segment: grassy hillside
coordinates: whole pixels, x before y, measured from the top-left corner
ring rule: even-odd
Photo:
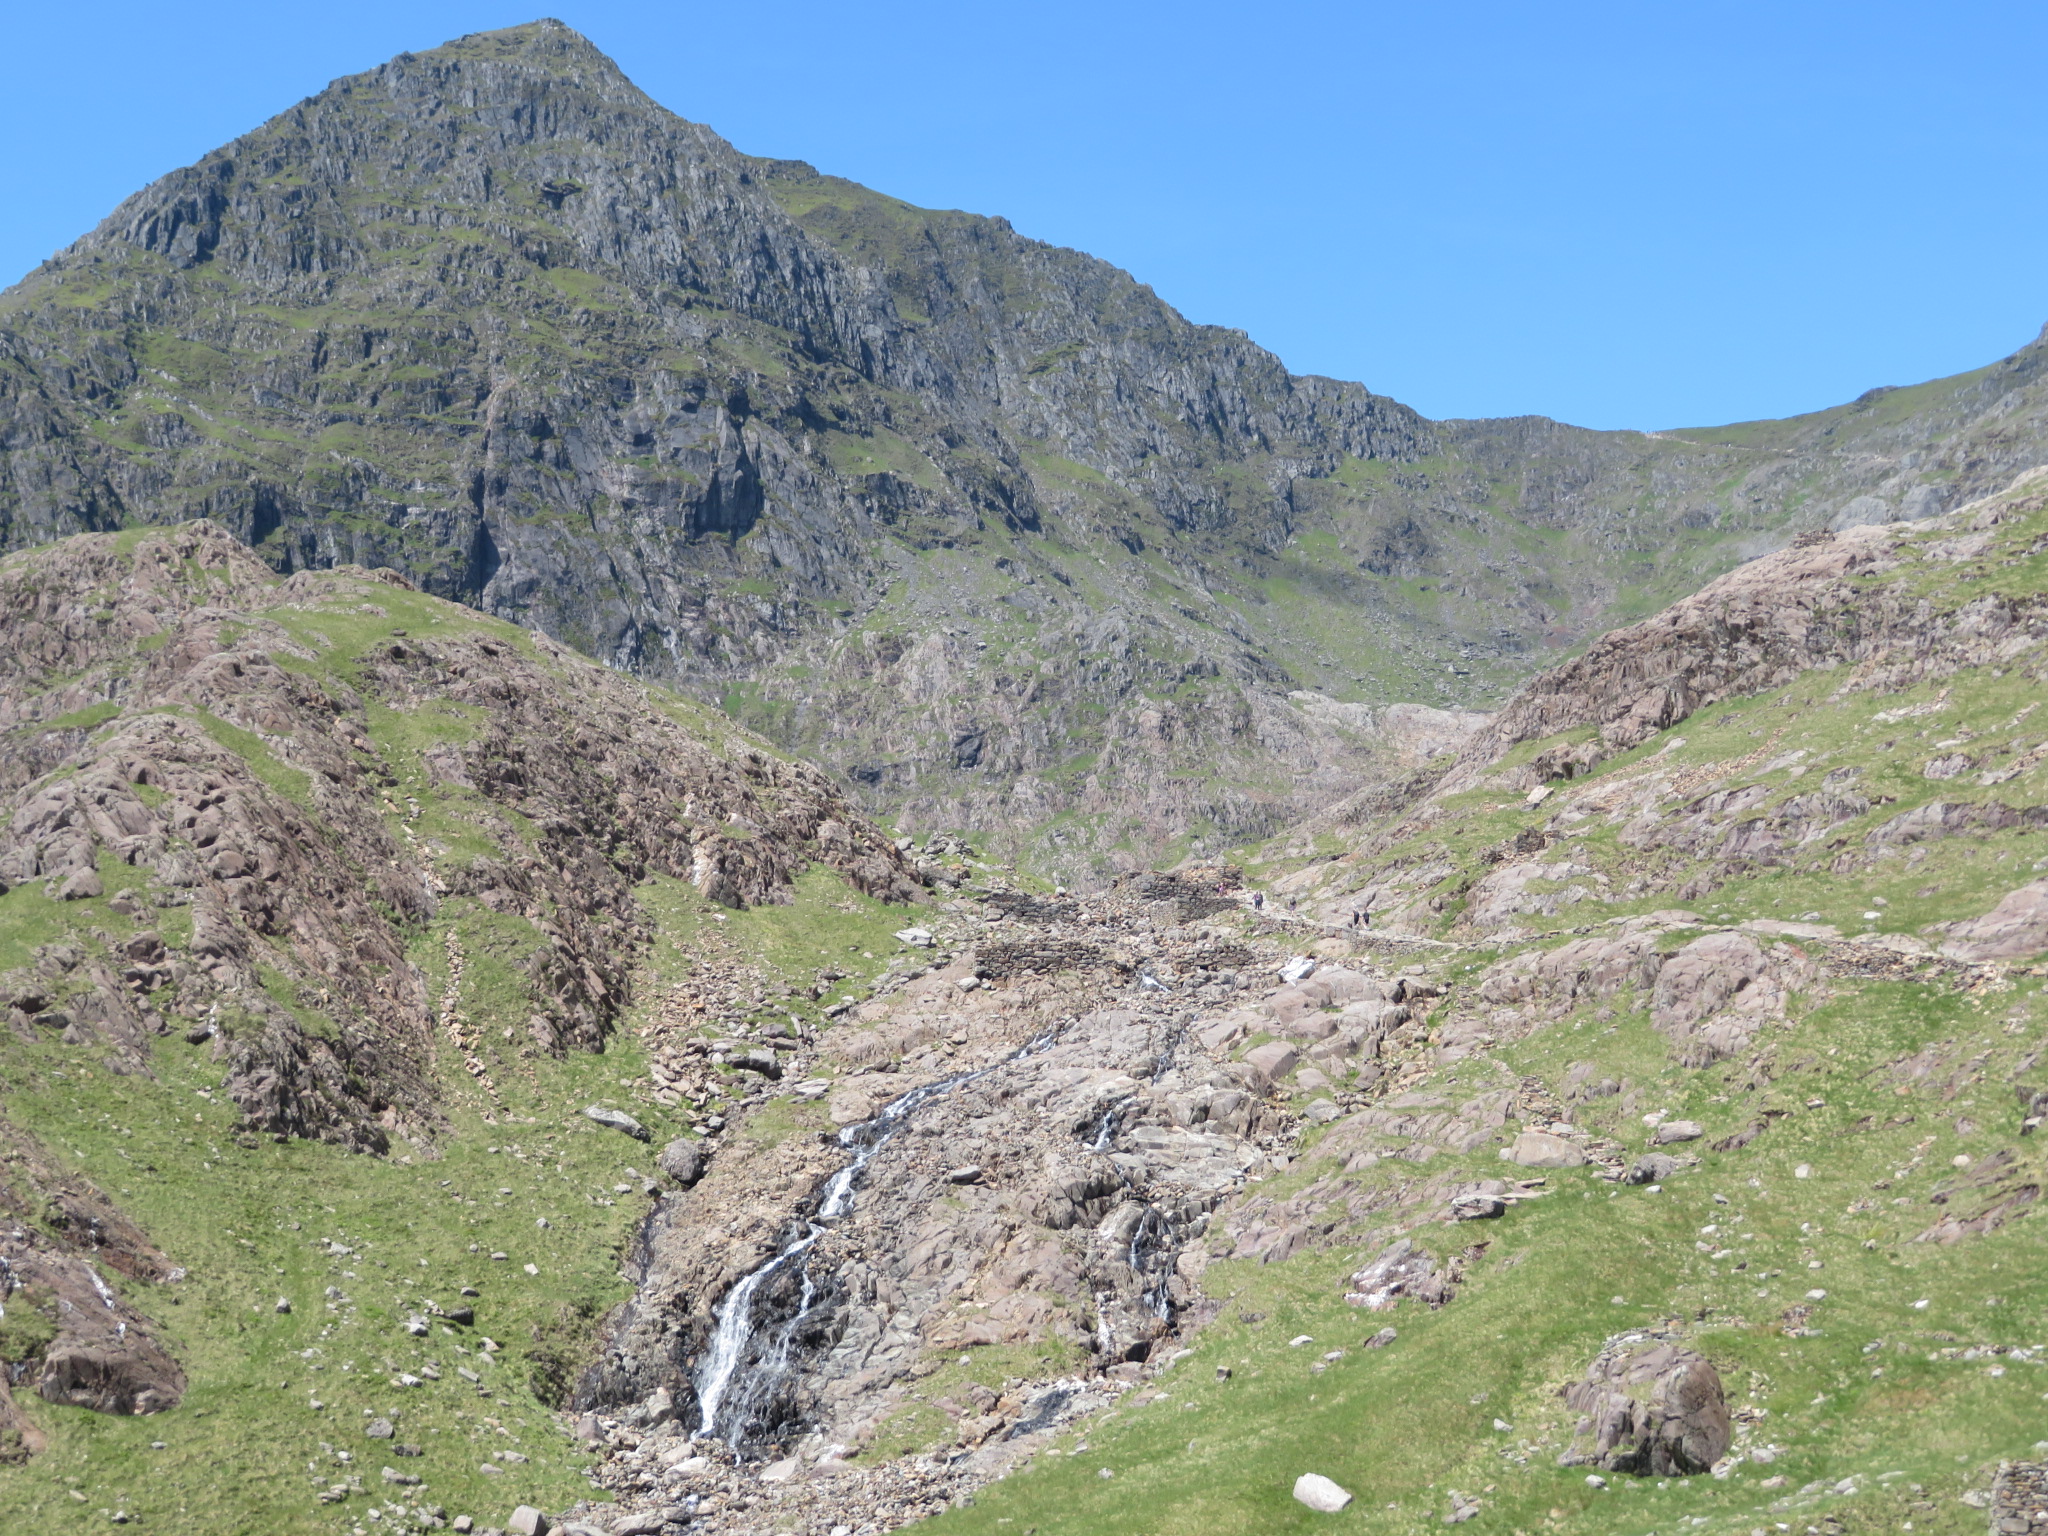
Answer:
[[[602,1317],[629,1293],[634,1236],[666,1182],[656,1157],[756,1093],[739,1072],[679,1093],[652,1074],[662,1046],[766,1018],[820,1023],[810,984],[824,969],[856,992],[881,968],[906,911],[864,895],[799,845],[790,883],[737,906],[631,854],[632,831],[587,800],[571,835],[533,775],[573,741],[524,740],[515,721],[523,681],[559,705],[562,734],[598,753],[607,689],[629,688],[648,744],[664,720],[713,767],[743,766],[767,782],[762,803],[786,816],[806,795],[802,778],[774,782],[757,747],[696,705],[559,662],[525,632],[357,571],[286,584],[204,529],[85,541],[0,564],[15,612],[8,704],[20,805],[88,777],[134,732],[189,718],[219,750],[213,782],[230,840],[293,807],[310,817],[299,843],[374,894],[382,875],[359,866],[364,848],[387,847],[439,890],[431,904],[378,908],[403,952],[359,992],[305,941],[325,917],[314,873],[282,874],[293,910],[273,926],[217,872],[185,886],[169,877],[207,831],[175,820],[177,782],[162,762],[127,757],[142,802],[174,829],[152,865],[149,845],[101,846],[89,889],[14,873],[0,900],[0,979],[10,1002],[45,994],[0,1033],[5,1196],[30,1251],[77,1253],[185,1371],[184,1400],[169,1412],[123,1417],[42,1401],[35,1375],[70,1302],[11,1272],[0,1329],[16,1402],[48,1447],[0,1467],[0,1512],[57,1530],[107,1525],[249,1533],[356,1529],[380,1505],[382,1530],[423,1529],[453,1513],[496,1524],[520,1501],[560,1508],[591,1492],[559,1408],[594,1350]],[[336,1106],[345,1123],[318,1139],[272,1131],[252,1109],[244,1047],[347,1051],[374,1031],[387,1050],[419,1046],[402,1098],[378,1098],[381,1056],[359,1050]],[[498,657],[496,709],[379,686],[374,665],[393,648],[447,662]],[[535,1010],[568,1010],[578,988],[536,957],[568,953],[577,967],[622,966],[628,983],[595,1033],[573,1045],[534,1031]],[[80,1230],[54,1193],[101,1197],[164,1255],[166,1278],[128,1274],[110,1236]],[[606,911],[580,916],[568,898],[505,899],[504,873],[543,851],[602,894]],[[161,968],[122,986],[146,1026],[138,1040],[114,1035],[102,988],[76,980],[136,953],[143,934],[161,940]],[[246,974],[207,991],[199,933],[227,911],[247,952]],[[256,651],[284,666],[258,695],[208,695],[195,680],[225,660],[247,681]],[[50,655],[39,612],[85,613],[96,585],[105,602]],[[319,752],[334,736],[386,776],[352,785]],[[521,744],[533,752],[518,793],[482,774]],[[628,1110],[649,1132],[642,1143],[585,1117],[588,1105]],[[580,920],[616,931],[591,949],[561,948]],[[759,808],[750,841],[764,851],[787,833]],[[424,1039],[408,1036],[408,977],[422,989]],[[93,627],[156,630],[136,644],[93,641]],[[706,771],[695,792],[715,803],[720,780]]]
[[[1593,725],[1524,744],[1394,818],[1274,846],[1263,873],[1350,937],[1319,941],[1438,975],[1448,992],[1360,1077],[1379,1114],[1306,1131],[1298,1160],[1241,1201],[1332,1228],[1312,1250],[1278,1262],[1217,1258],[1202,1276],[1219,1318],[1157,1385],[1164,1396],[1095,1424],[936,1528],[995,1533],[1422,1531],[1476,1498],[1475,1532],[1975,1532],[1999,1461],[2040,1459],[2048,1426],[2048,1300],[2036,1203],[2048,1174],[2030,1116],[2048,1042],[2048,931],[1994,942],[1980,919],[2045,869],[2039,610],[2048,509],[2036,486],[1898,536],[1891,557],[1848,582],[1845,601],[1867,615],[1859,652],[1815,661],[1791,683],[1715,703],[1603,759]],[[1559,1398],[1612,1334],[1664,1328],[1716,1366],[1737,1421],[1731,1458],[1710,1477],[1634,1478],[1559,1466],[1576,1418]],[[1448,1306],[1366,1314],[1345,1304],[1346,1276],[1427,1209],[1402,1201],[1507,1174],[1545,1181],[1497,1221],[1424,1221],[1413,1237],[1441,1260],[1464,1255],[1464,1284]],[[1751,945],[1757,962],[1705,1016],[1686,1011],[1685,962]],[[1544,1173],[1500,1161],[1518,1128],[1561,1125],[1593,1161]],[[1467,1119],[1489,1091],[1509,1097],[1507,1125],[1464,1153],[1415,1104]],[[1312,1514],[1289,1496],[1295,1477],[1313,1470],[1357,1496],[1341,1515]],[[1698,1126],[1642,1184],[1621,1179],[1667,1120]],[[1347,916],[1366,899],[1409,938],[1360,936]],[[1880,645],[1874,614],[1888,601],[1923,624]],[[1975,651],[1963,634],[1991,612],[2006,614]],[[1361,1347],[1385,1323],[1400,1336],[1385,1348]]]

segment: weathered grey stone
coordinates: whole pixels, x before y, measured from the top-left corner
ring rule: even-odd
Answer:
[[[621,1111],[596,1105],[586,1106],[582,1112],[585,1117],[598,1124],[624,1133],[638,1140],[650,1140],[650,1133],[634,1117]]]
[[[611,1522],[610,1536],[657,1536],[665,1524],[688,1524],[689,1513],[683,1506],[669,1506],[623,1516]]]
[[[1732,1426],[1718,1373],[1704,1357],[1664,1336],[1634,1332],[1610,1339],[1581,1381],[1564,1389],[1566,1404],[1581,1415],[1573,1445],[1560,1459],[1560,1465],[1593,1465],[1610,1472],[1659,1476],[1704,1474],[1728,1451]]]
[[[740,1069],[753,1072],[773,1080],[780,1079],[783,1074],[783,1069],[777,1056],[772,1050],[755,1048],[739,1052],[729,1057],[728,1064]]]
[[[1683,1120],[1669,1120],[1655,1127],[1652,1137],[1652,1144],[1660,1146],[1699,1140],[1704,1134],[1703,1128],[1695,1122]]]
[[[1263,1082],[1272,1083],[1285,1076],[1299,1060],[1299,1054],[1294,1046],[1283,1041],[1271,1041],[1252,1050],[1244,1059],[1245,1063]]]
[[[678,1137],[664,1147],[657,1161],[662,1172],[683,1188],[691,1188],[702,1177],[707,1160],[699,1142],[689,1137]]]
[[[1390,1310],[1405,1298],[1420,1301],[1435,1309],[1454,1299],[1459,1278],[1455,1259],[1447,1270],[1439,1271],[1434,1259],[1403,1237],[1390,1244],[1366,1266],[1349,1277],[1345,1299],[1348,1304],[1374,1311]]]
[[[1637,1159],[1624,1174],[1623,1182],[1637,1186],[1659,1183],[1675,1174],[1679,1167],[1677,1160],[1669,1155],[1661,1153],[1649,1153]]]
[[[514,1509],[505,1526],[506,1536],[547,1536],[554,1529],[546,1515],[532,1506],[520,1505]]]

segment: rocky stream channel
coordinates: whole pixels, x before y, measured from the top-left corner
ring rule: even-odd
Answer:
[[[1397,1083],[1416,1013],[1401,999],[1436,993],[1415,965],[1427,942],[1380,940],[1374,958],[1288,962],[1319,933],[1249,909],[1221,871],[1198,877],[1142,876],[1087,899],[1047,901],[1004,893],[947,908],[928,964],[890,979],[822,1036],[777,1063],[816,1128],[753,1136],[739,1115],[685,1188],[664,1195],[650,1217],[635,1268],[636,1291],[578,1389],[579,1431],[601,1454],[594,1478],[621,1501],[584,1516],[603,1530],[681,1528],[716,1536],[756,1529],[878,1533],[932,1513],[1046,1449],[1056,1431],[1144,1383],[1215,1309],[1198,1282],[1213,1256],[1283,1255],[1354,1215],[1336,1191],[1277,1222],[1255,1186],[1287,1160],[1302,1125],[1353,1113]],[[1014,1375],[928,1391],[927,1380],[989,1351]],[[1320,1091],[1297,1116],[1275,1088]],[[1475,1111],[1496,1125],[1505,1103]],[[1280,1037],[1243,1053],[1247,1037]]]

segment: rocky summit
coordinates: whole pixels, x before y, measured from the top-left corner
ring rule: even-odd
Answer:
[[[344,81],[150,189],[0,299],[0,1398],[0,1510],[23,1528],[600,1536],[871,1536],[917,1524],[985,1536],[1358,1532],[2027,1532],[2048,1528],[2048,1305],[2036,1228],[2048,1102],[2048,477],[2038,344],[1986,369],[1791,421],[1644,435],[1520,422],[1430,422],[1358,385],[1291,376],[1239,333],[1189,325],[1128,276],[980,217],[916,209],[793,162],[756,160],[649,102],[575,32],[545,22],[465,39]]]

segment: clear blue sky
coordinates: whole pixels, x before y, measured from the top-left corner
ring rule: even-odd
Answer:
[[[345,74],[461,34],[555,14],[587,34],[659,101],[754,153],[801,158],[914,202],[1007,215],[1022,232],[1116,261],[1196,320],[1241,327],[1296,369],[1359,379],[1436,417],[1542,413],[1589,425],[1658,428],[1787,414],[1986,363],[2029,341],[2048,317],[2048,6],[2033,3],[1414,3],[1225,5],[1199,1],[717,5],[535,0],[530,11],[472,0],[175,6],[100,4],[15,7],[0,112],[0,281],[11,281],[101,218],[123,196]]]

